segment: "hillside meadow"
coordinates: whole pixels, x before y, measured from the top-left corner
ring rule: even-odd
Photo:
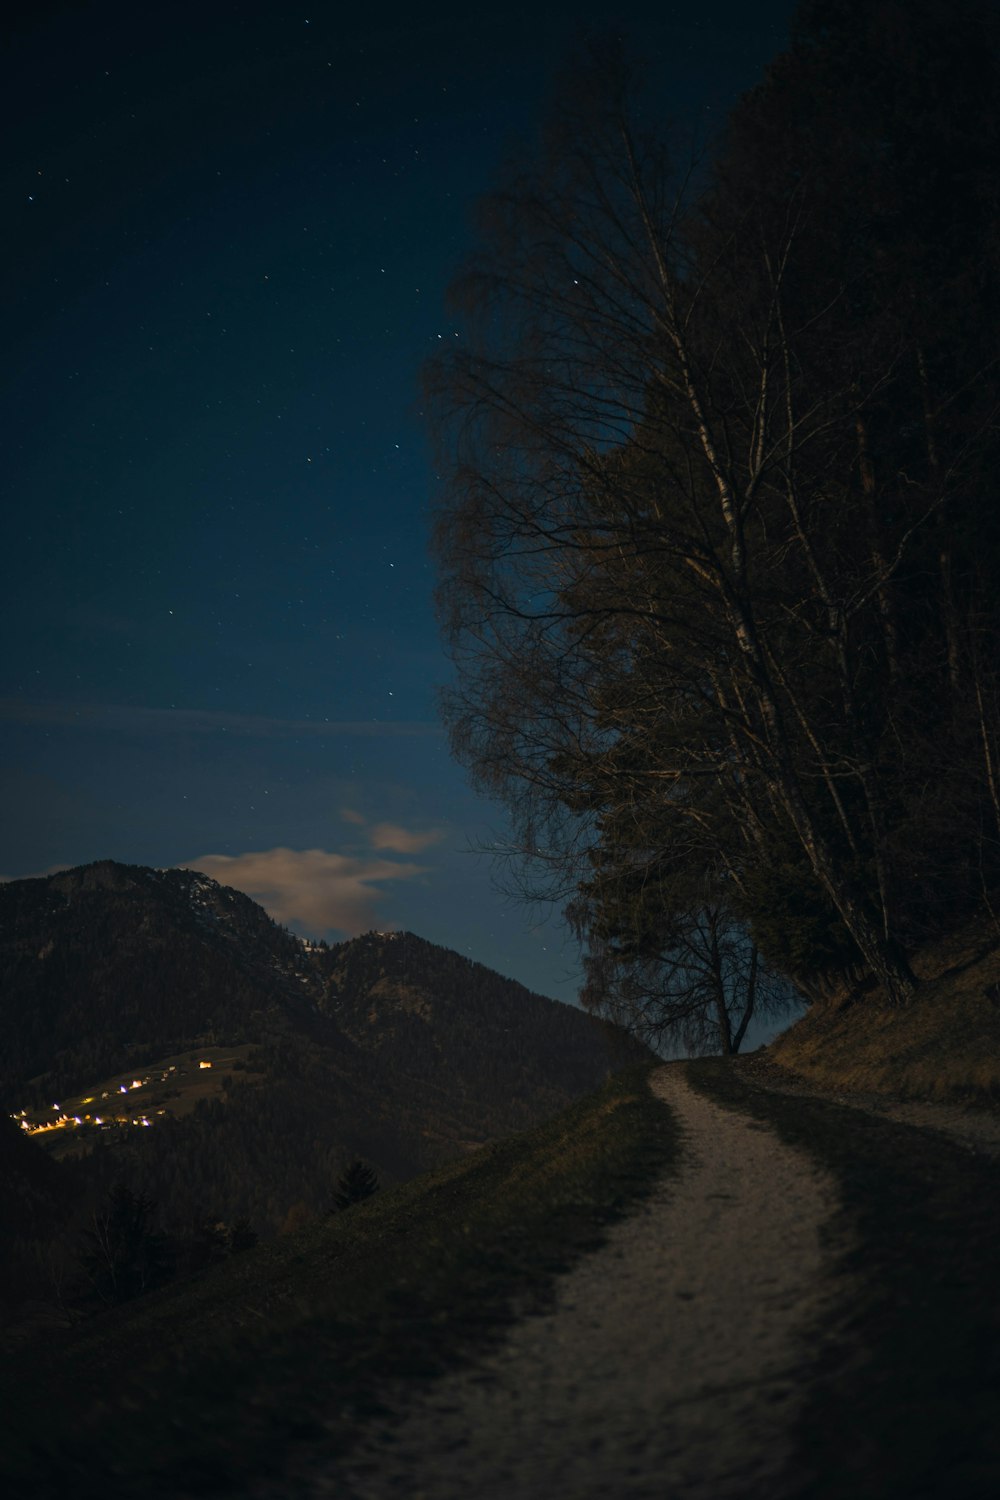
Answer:
[[[51,1334],[7,1359],[0,1388],[10,1432],[0,1465],[15,1488],[47,1493],[176,1496],[222,1490],[286,1464],[295,1444],[320,1441],[333,1456],[346,1447],[357,1422],[376,1405],[379,1382],[395,1376],[428,1377],[500,1336],[509,1319],[548,1304],[556,1275],[600,1240],[604,1226],[632,1208],[677,1158],[678,1140],[671,1117],[645,1086],[647,1067],[630,1069],[537,1128],[496,1142],[461,1160],[247,1252],[205,1273]]]

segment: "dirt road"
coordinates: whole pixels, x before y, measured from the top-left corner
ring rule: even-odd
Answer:
[[[653,1086],[676,1113],[684,1129],[681,1169],[634,1215],[613,1228],[604,1246],[561,1279],[555,1311],[515,1325],[502,1347],[476,1365],[418,1390],[403,1385],[388,1394],[394,1417],[371,1426],[344,1468],[312,1474],[301,1493],[367,1500],[470,1500],[724,1500],[728,1497],[782,1496],[803,1377],[815,1354],[813,1339],[833,1292],[820,1232],[838,1207],[832,1183],[804,1154],[782,1143],[770,1129],[703,1098],[686,1083],[682,1065],[667,1065],[654,1075]]]

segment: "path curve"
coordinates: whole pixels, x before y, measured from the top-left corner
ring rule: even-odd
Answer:
[[[653,1075],[652,1086],[677,1114],[684,1134],[680,1171],[610,1232],[604,1245],[559,1280],[555,1310],[516,1324],[502,1346],[475,1365],[419,1389],[400,1384],[387,1397],[397,1419],[370,1427],[343,1467],[307,1480],[304,1494],[370,1500],[405,1496],[409,1500],[609,1500],[710,1500],[786,1493],[784,1474],[791,1455],[790,1434],[814,1352],[810,1337],[830,1299],[829,1254],[821,1248],[821,1230],[838,1208],[834,1184],[804,1153],[783,1143],[771,1129],[707,1100],[687,1083],[682,1065],[666,1065]]]

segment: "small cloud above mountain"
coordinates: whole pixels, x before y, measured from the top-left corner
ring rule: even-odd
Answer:
[[[421,830],[406,828],[399,824],[383,820],[372,826],[364,815],[352,808],[342,808],[339,813],[342,820],[356,827],[365,829],[367,841],[372,849],[407,854],[419,853],[444,839],[447,831],[437,826]]]
[[[375,926],[379,906],[386,896],[383,884],[427,874],[427,867],[384,858],[347,856],[321,849],[297,850],[279,847],[235,856],[208,854],[183,862],[181,867],[198,870],[255,898],[279,923],[299,925],[316,935],[333,929],[353,936]]]

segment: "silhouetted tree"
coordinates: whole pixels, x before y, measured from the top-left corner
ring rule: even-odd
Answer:
[[[671,849],[647,845],[641,849],[616,850],[612,858],[593,854],[593,870],[567,914],[585,946],[585,979],[580,998],[587,1010],[612,1021],[655,1048],[734,1055],[739,1052],[752,1021],[782,1018],[801,1003],[791,984],[765,961],[731,904],[725,881],[712,879],[708,868],[696,887],[682,866],[679,883],[672,868]]]
[[[740,922],[774,962],[815,994],[825,980],[802,938],[810,925],[830,969],[873,977],[897,1001],[913,992],[909,947],[976,898],[975,879],[1000,874],[997,693],[998,581],[995,549],[977,548],[973,535],[996,536],[990,474],[997,461],[997,201],[988,164],[999,142],[1000,65],[991,21],[979,5],[829,2],[803,6],[792,47],[737,111],[713,168],[693,175],[672,159],[670,138],[636,108],[627,68],[595,53],[556,112],[538,157],[484,202],[479,250],[457,287],[466,333],[429,371],[446,496],[438,530],[442,608],[458,672],[445,706],[455,752],[514,815],[514,849],[548,894],[565,898],[584,887],[594,920],[615,883],[593,884],[630,821],[629,850],[683,850],[691,890],[707,868],[725,882],[724,922]],[[944,223],[915,179],[921,148],[932,154],[949,215]],[[794,946],[779,931],[782,898],[807,893]],[[975,52],[970,90],[953,84]]]
[[[375,1170],[360,1159],[354,1159],[345,1169],[338,1182],[334,1198],[334,1211],[342,1211],[372,1196],[378,1191],[379,1183]]]

